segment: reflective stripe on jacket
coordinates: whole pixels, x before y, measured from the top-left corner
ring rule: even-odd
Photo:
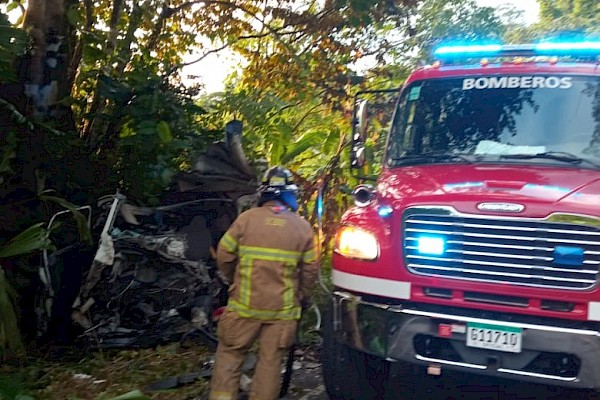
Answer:
[[[277,202],[267,202],[261,207],[250,209],[239,215],[220,241],[217,250],[217,263],[220,270],[230,282],[228,308],[235,311],[242,317],[270,320],[300,319],[300,300],[305,296],[309,297],[316,282],[317,275],[316,254],[314,248],[314,235],[310,224],[300,216],[284,208]]]

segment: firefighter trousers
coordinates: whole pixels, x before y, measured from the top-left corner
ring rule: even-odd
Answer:
[[[241,317],[231,310],[227,310],[220,318],[217,330],[219,341],[216,353],[211,383],[209,400],[237,400],[238,396],[241,373],[241,368],[248,352],[254,343],[258,341],[258,358],[253,377],[249,396],[249,400],[274,400],[278,398],[280,389],[282,360],[285,351],[293,344],[298,320],[285,320],[267,321]]]

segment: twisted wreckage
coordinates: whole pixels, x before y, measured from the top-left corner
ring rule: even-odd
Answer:
[[[218,272],[213,255],[218,241],[240,212],[254,205],[257,185],[256,174],[249,165],[241,146],[241,123],[234,121],[227,124],[225,141],[211,144],[197,160],[191,171],[179,174],[169,194],[164,198],[161,206],[153,208],[139,207],[129,203],[120,193],[102,198],[98,203],[100,213],[93,226],[98,242],[93,248],[83,249],[81,244],[72,244],[45,256],[40,273],[46,286],[44,306],[40,308],[42,331],[53,340],[63,340],[68,337],[85,339],[91,346],[108,347],[144,347],[196,335],[214,340],[215,320],[226,301],[227,285]],[[82,254],[87,254],[85,265],[90,266],[81,271]],[[82,212],[92,212],[88,206]]]

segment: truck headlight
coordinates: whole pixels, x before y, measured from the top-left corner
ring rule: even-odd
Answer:
[[[334,251],[345,257],[369,260],[373,260],[377,258],[379,254],[379,245],[375,235],[362,229],[351,226],[344,226],[337,230]]]

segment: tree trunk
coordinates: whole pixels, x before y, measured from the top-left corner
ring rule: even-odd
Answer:
[[[69,34],[67,26],[64,22],[65,8],[65,0],[29,0],[24,20],[24,27],[32,37],[32,48],[24,83],[24,94],[27,99],[28,110],[24,110],[26,114],[30,114],[37,118],[46,119],[57,117],[62,121],[67,115],[63,115],[63,110],[58,111],[57,103],[67,90],[68,74],[65,48]]]

